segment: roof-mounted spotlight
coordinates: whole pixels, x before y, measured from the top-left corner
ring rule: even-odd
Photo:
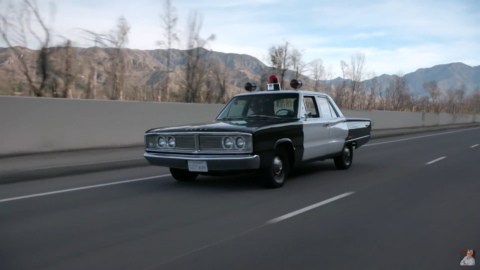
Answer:
[[[297,89],[301,88],[302,84],[301,80],[293,79],[292,79],[290,83],[290,85],[292,88],[297,90]]]
[[[248,82],[244,85],[246,86],[244,87],[246,91],[251,92],[255,91],[256,89],[256,85],[257,84]]]

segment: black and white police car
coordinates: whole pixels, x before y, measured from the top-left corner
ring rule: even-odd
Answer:
[[[266,187],[275,188],[283,186],[291,168],[301,166],[307,163],[333,159],[337,169],[346,170],[352,165],[354,150],[369,142],[371,133],[371,120],[345,117],[330,96],[322,93],[298,90],[302,85],[302,81],[294,79],[289,83],[293,90],[281,90],[276,75],[271,75],[268,80],[267,91],[256,91],[255,83],[246,83],[245,88],[248,93],[236,95],[228,103],[212,123],[193,125],[156,128],[148,130],[145,135],[145,151],[144,156],[151,165],[169,167],[173,178],[179,181],[191,181],[196,179],[198,175],[221,175],[239,173],[253,170],[263,174],[262,180]]]

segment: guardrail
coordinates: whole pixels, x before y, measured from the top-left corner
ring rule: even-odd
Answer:
[[[0,155],[8,155],[97,148],[125,147],[142,145],[144,132],[150,128],[157,127],[211,122],[225,105],[213,104],[168,103],[125,101],[85,100],[24,97],[0,97]],[[372,119],[373,123],[372,129],[387,129],[443,125],[467,123],[480,123],[480,115],[461,115],[383,111],[363,111],[341,110],[348,117],[364,117]]]
[[[471,115],[459,114],[435,113],[407,112],[393,111],[382,111],[378,110],[366,111],[342,110],[343,114],[348,117],[362,117],[369,118],[373,121],[372,129],[378,130],[379,129],[407,128],[414,127],[422,127],[457,124],[480,123],[480,115],[470,114]]]

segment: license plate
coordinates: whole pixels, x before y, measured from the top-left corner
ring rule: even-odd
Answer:
[[[188,165],[189,171],[196,172],[208,172],[207,162],[205,161],[188,161]]]

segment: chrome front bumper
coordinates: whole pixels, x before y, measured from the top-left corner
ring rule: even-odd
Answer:
[[[208,171],[224,171],[245,170],[258,169],[260,166],[260,157],[257,155],[188,155],[176,154],[158,153],[146,152],[144,155],[145,159],[152,165],[173,168],[188,170],[188,161],[206,161],[207,163]]]

